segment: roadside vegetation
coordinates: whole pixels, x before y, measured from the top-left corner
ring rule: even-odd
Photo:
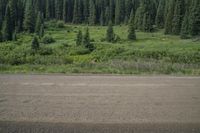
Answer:
[[[128,26],[123,25],[121,26],[113,26],[113,34],[117,35],[117,40],[113,42],[107,42],[108,26],[102,26],[73,25],[69,24],[63,25],[63,28],[57,28],[57,21],[52,21],[45,24],[45,35],[41,38],[35,37],[35,34],[20,33],[17,37],[17,41],[2,42],[0,46],[0,72],[3,73],[93,73],[128,74],[161,74],[196,75],[200,75],[200,42],[193,39],[184,40],[177,36],[164,35],[162,30],[153,33],[137,32],[137,40],[133,41],[128,39],[129,30]],[[89,47],[82,42],[87,43],[87,30],[89,33]],[[85,37],[86,41],[83,41]]]
[[[200,75],[200,0],[0,0],[0,73],[101,73],[124,74],[160,74],[193,75]]]

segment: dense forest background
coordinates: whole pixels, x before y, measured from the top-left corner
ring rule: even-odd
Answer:
[[[200,0],[0,0],[0,41],[5,41],[14,39],[16,33],[24,31],[31,32],[29,33],[37,32],[43,28],[43,21],[46,21],[54,19],[57,20],[62,20],[67,23],[79,24],[100,25],[108,25],[109,21],[116,25],[122,24],[126,24],[129,22],[130,18],[134,16],[135,20],[134,21],[135,28],[141,31],[148,32],[152,32],[159,28],[161,29],[164,28],[165,34],[181,35],[182,38],[188,38],[194,36],[200,35]]]

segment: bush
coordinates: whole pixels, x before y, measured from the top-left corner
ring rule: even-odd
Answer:
[[[55,42],[55,38],[54,40],[50,35],[47,35],[42,38],[42,43],[47,44],[54,43]]]
[[[64,22],[62,21],[58,21],[56,25],[57,25],[57,28],[64,28],[65,26],[64,27]]]
[[[52,55],[53,53],[53,52],[52,48],[45,47],[41,47],[40,51],[39,49],[39,54],[42,55]]]

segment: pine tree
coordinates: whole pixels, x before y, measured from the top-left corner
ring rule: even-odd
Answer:
[[[153,12],[154,10],[154,2],[153,4],[152,0],[141,0],[140,7],[138,8],[136,12],[135,19],[136,28],[142,31],[147,32],[151,32],[153,30],[154,16]]]
[[[73,23],[77,24],[81,22],[81,11],[80,13],[81,9],[80,0],[75,0],[74,6],[73,19]]]
[[[110,20],[110,11],[109,7],[106,7],[105,14],[105,25],[109,25],[108,24]]]
[[[191,11],[190,16],[189,27],[190,25],[190,34],[193,36],[200,35],[200,1],[198,0],[193,0],[192,3]]]
[[[51,0],[46,0],[46,20],[49,20],[51,17]]]
[[[85,34],[83,38],[83,45],[88,49],[91,51],[95,48],[94,47],[92,43],[90,41],[90,37],[89,30],[87,27],[86,30]]]
[[[172,22],[172,33],[176,35],[179,35],[180,33],[181,27],[183,16],[183,9],[182,8],[184,7],[183,2],[184,4],[184,0],[176,0],[175,4],[174,13],[173,19]]]
[[[6,41],[12,40],[12,31],[11,26],[10,26],[12,21],[11,20],[10,7],[11,6],[7,5],[5,17],[3,24],[2,32],[3,36],[3,40]]]
[[[3,36],[1,30],[0,32],[0,42],[4,41],[3,40]]]
[[[136,40],[135,28],[134,23],[134,16],[130,16],[133,18],[130,18],[129,24],[128,35],[128,40]]]
[[[62,20],[63,16],[62,14],[63,12],[63,0],[55,0],[55,11],[56,19],[58,20]]]
[[[35,30],[35,16],[34,9],[32,4],[32,0],[28,0],[26,6],[25,14],[24,23],[24,29],[30,33],[33,33]]]
[[[189,38],[189,20],[188,15],[189,17],[189,11],[187,10],[185,14],[184,19],[182,23],[181,32],[180,34],[182,39],[186,39]]]
[[[155,22],[156,20],[156,26],[159,28],[164,28],[165,16],[164,17],[165,9],[165,1],[167,0],[160,0],[159,5],[157,11],[156,18]]]
[[[89,15],[89,0],[84,0],[83,3],[84,1],[83,6],[84,4],[83,8],[84,6],[83,10],[84,22],[87,23],[88,23],[89,19],[88,21]]]
[[[12,36],[12,40],[15,41],[17,41],[17,34],[16,30],[15,30]]]
[[[110,20],[111,21],[114,22],[115,14],[115,7],[114,0],[110,0],[109,3],[109,13],[110,19],[109,17],[108,24]]]
[[[174,15],[175,1],[174,0],[170,0],[168,4],[168,9],[169,7],[167,15],[165,22],[165,34],[171,34],[172,33],[172,29],[173,25],[172,27],[172,22]]]
[[[113,42],[115,37],[115,36],[112,23],[110,20],[108,27],[106,36],[106,40],[109,42]]]
[[[39,11],[38,13],[36,22],[35,31],[35,32],[38,36],[40,33],[40,29],[43,23],[43,20],[42,15]]]
[[[19,0],[10,0],[9,3],[10,11],[11,21],[10,19],[11,23],[10,21],[11,25],[10,26],[12,30],[12,33],[14,31],[16,26],[17,26],[18,21],[17,14],[18,10],[17,9],[17,1]]]
[[[78,46],[82,45],[83,35],[82,36],[82,31],[80,29],[77,35],[76,44]]]
[[[95,25],[96,23],[96,10],[94,0],[90,0],[89,7],[89,24],[91,25]]]
[[[103,11],[101,12],[100,21],[100,25],[103,26],[105,25],[105,16]]]
[[[38,50],[40,46],[39,47],[39,42],[37,37],[35,35],[32,41],[32,45],[31,43],[32,50]]]
[[[41,24],[39,33],[39,37],[42,38],[44,35],[44,31],[45,33],[44,28],[44,24]]]
[[[123,2],[125,1],[121,0],[116,0],[115,16],[115,24],[117,25],[124,21],[124,14],[125,16],[123,8],[124,4],[123,6],[124,3]]]

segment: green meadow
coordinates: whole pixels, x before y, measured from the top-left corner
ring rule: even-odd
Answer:
[[[157,31],[152,33],[136,32],[137,37],[136,41],[127,41],[128,27],[124,25],[114,27],[114,31],[118,38],[117,42],[113,43],[109,43],[105,41],[107,27],[99,26],[89,26],[91,42],[94,44],[95,48],[92,52],[82,46],[76,46],[76,36],[80,28],[84,34],[87,25],[74,25],[66,24],[63,29],[56,26],[56,22],[52,21],[45,24],[45,36],[47,36],[54,40],[52,43],[46,44],[44,43],[43,39],[40,39],[40,49],[36,52],[31,49],[31,42],[34,35],[24,33],[20,33],[17,37],[17,41],[13,41],[0,43],[0,73],[66,73],[64,74],[81,73],[106,74],[125,74],[148,75],[158,74],[171,75],[200,75],[200,41],[197,39],[190,39],[184,40],[177,36],[164,35],[162,30]]]

